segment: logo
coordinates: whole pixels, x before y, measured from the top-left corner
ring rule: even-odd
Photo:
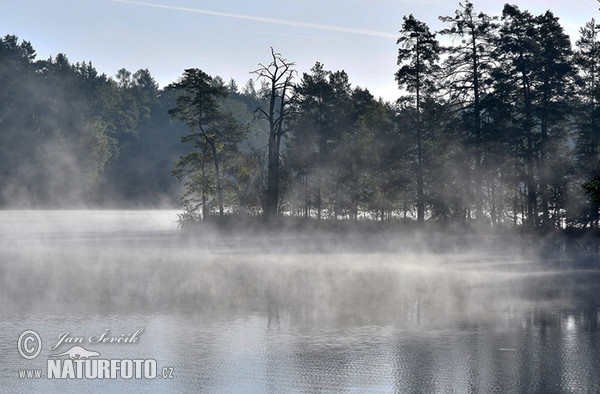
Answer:
[[[80,346],[74,346],[64,353],[56,354],[52,354],[48,357],[56,357],[67,356],[71,359],[87,359],[90,357],[100,356],[100,353],[93,351],[89,351],[84,348]]]
[[[22,357],[26,359],[33,359],[37,357],[41,351],[42,343],[41,339],[38,333],[32,330],[27,330],[22,333],[19,337],[17,344],[18,350]]]
[[[19,370],[18,374],[21,379],[37,379],[41,378],[54,379],[152,379],[160,378],[169,379],[174,378],[174,367],[164,367],[160,371],[155,359],[149,358],[127,359],[113,358],[109,359],[99,358],[102,354],[97,350],[105,344],[122,345],[133,345],[138,344],[143,328],[131,333],[113,336],[108,328],[100,335],[86,337],[80,336],[72,336],[70,332],[64,332],[59,335],[57,343],[47,348],[53,354],[48,354],[46,373],[40,369],[27,369]],[[23,358],[31,360],[39,356],[42,349],[42,339],[36,331],[27,330],[19,335],[17,342],[17,349]],[[61,351],[57,348],[72,345],[67,350]],[[94,350],[82,346],[82,344],[88,343]]]

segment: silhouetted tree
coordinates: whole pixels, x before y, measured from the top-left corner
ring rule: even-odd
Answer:
[[[539,67],[536,67],[536,77],[539,88],[538,101],[535,113],[539,123],[540,133],[538,166],[539,170],[539,183],[541,202],[542,220],[541,225],[546,227],[552,225],[550,221],[550,206],[551,200],[550,177],[560,169],[551,167],[550,163],[559,151],[565,151],[565,146],[559,145],[564,138],[564,127],[561,123],[566,119],[574,92],[573,85],[574,69],[570,39],[565,33],[557,18],[549,10],[536,18],[536,38],[540,49],[539,54]]]
[[[439,70],[438,62],[441,49],[434,33],[431,33],[427,25],[419,21],[412,14],[408,17],[405,16],[401,31],[401,36],[396,43],[400,45],[398,53],[398,64],[400,68],[396,73],[396,79],[400,87],[414,93],[414,103],[416,110],[416,123],[417,167],[416,171],[417,195],[417,221],[423,224],[425,213],[425,203],[423,173],[423,142],[424,126],[421,118],[423,95],[431,93],[435,84],[435,80]]]
[[[205,157],[210,157],[213,163],[218,206],[220,216],[224,216],[224,201],[221,154],[230,145],[235,145],[241,140],[242,130],[232,116],[221,111],[217,99],[227,95],[227,88],[222,84],[214,81],[209,75],[198,69],[186,69],[179,82],[168,85],[169,89],[176,90],[180,93],[176,101],[177,106],[168,111],[170,115],[186,123],[193,132],[182,138],[182,142],[190,144],[197,150],[185,156],[177,163],[175,167],[185,167],[189,165],[202,165],[199,170],[202,175],[201,183],[189,187],[197,188],[199,184],[204,190],[207,185],[205,162]],[[202,200],[203,220],[207,212],[205,192],[202,192]],[[176,174],[190,174],[183,172],[176,172]],[[197,158],[199,153],[202,158]]]
[[[445,62],[445,75],[451,103],[459,108],[466,127],[469,145],[473,152],[474,158],[474,169],[473,173],[475,194],[475,211],[476,220],[481,222],[483,218],[483,191],[482,187],[483,165],[485,158],[483,147],[483,132],[482,118],[484,111],[482,100],[483,95],[487,92],[491,81],[489,75],[494,60],[491,54],[496,26],[493,18],[484,13],[476,13],[473,4],[467,0],[464,5],[460,3],[460,8],[455,11],[455,16],[440,17],[440,21],[451,24],[450,28],[443,29],[440,34],[458,38],[457,44],[448,48],[448,56]]]
[[[339,191],[339,176],[340,166],[338,159],[342,154],[340,150],[344,133],[348,131],[355,119],[352,113],[352,92],[347,74],[343,71],[331,71],[325,70],[322,64],[318,62],[311,69],[311,73],[304,73],[302,79],[296,87],[296,115],[292,126],[293,136],[290,145],[290,153],[295,161],[295,170],[303,178],[305,202],[305,212],[307,210],[309,194],[314,194],[314,204],[317,211],[317,218],[321,219],[325,209],[330,217],[336,216],[342,208],[342,197]],[[313,193],[309,193],[310,185],[314,188]]]
[[[517,6],[505,5],[503,12],[503,24],[498,42],[497,56],[500,62],[495,74],[497,90],[504,95],[503,101],[512,105],[511,118],[517,132],[513,141],[515,154],[520,158],[523,165],[522,171],[527,197],[526,221],[532,228],[539,225],[548,226],[558,223],[564,184],[556,174],[565,172],[568,165],[565,154],[568,150],[568,146],[565,142],[565,123],[568,119],[570,99],[573,95],[573,62],[569,39],[552,13],[548,12],[535,18],[529,12],[519,10]],[[550,221],[550,210],[552,206],[555,217]]]
[[[269,223],[273,223],[278,215],[278,208],[280,197],[280,161],[281,141],[287,129],[286,123],[291,112],[290,102],[294,87],[292,81],[296,73],[293,62],[288,61],[271,48],[272,61],[268,64],[259,63],[259,68],[253,72],[258,78],[266,83],[263,95],[268,104],[266,108],[261,107],[257,109],[258,113],[269,122],[267,186],[264,202],[264,218]]]
[[[534,171],[537,140],[534,129],[535,125],[534,108],[536,91],[535,87],[536,79],[534,74],[539,63],[539,53],[540,49],[536,40],[535,18],[528,11],[521,11],[518,7],[506,4],[503,10],[503,23],[498,41],[498,54],[499,66],[495,75],[505,87],[505,100],[513,103],[512,120],[518,131],[518,136],[513,140],[517,145],[518,153],[524,162],[524,174],[527,199],[527,208],[524,220],[533,228],[537,223],[538,208],[537,201],[538,197]]]
[[[600,173],[599,151],[600,137],[600,27],[594,19],[590,19],[580,30],[580,37],[577,41],[576,63],[579,73],[578,93],[579,107],[575,120],[578,132],[576,142],[576,162],[579,169],[581,178],[586,181],[585,191],[592,195],[596,185],[593,181]],[[600,205],[598,199],[591,198],[587,212],[582,212],[583,221],[598,226]]]
[[[39,61],[31,44],[10,35],[0,38],[0,205],[22,200],[24,205],[65,206],[74,203],[154,204],[180,194],[181,187],[168,170],[176,159],[173,173],[185,190],[182,200],[188,218],[197,219],[217,210],[221,216],[228,210],[262,215],[267,223],[273,223],[281,212],[330,220],[369,218],[376,220],[414,216],[419,224],[427,219],[448,227],[489,219],[493,226],[509,223],[526,227],[597,226],[600,221],[600,104],[598,25],[593,19],[583,27],[573,56],[570,40],[552,11],[536,16],[513,5],[504,5],[500,27],[495,18],[476,11],[471,0],[461,3],[453,16],[439,17],[446,25],[440,33],[453,39],[443,57],[435,34],[412,15],[404,17],[398,41],[396,81],[403,94],[394,105],[374,98],[367,88],[353,87],[345,71],[329,71],[319,62],[296,83],[294,65],[271,48],[271,59],[253,72],[259,83],[251,79],[241,90],[235,81],[210,76],[197,69],[187,69],[177,82],[161,90],[146,68],[133,73],[122,67],[113,78],[100,74],[89,62],[71,63],[65,53]]]

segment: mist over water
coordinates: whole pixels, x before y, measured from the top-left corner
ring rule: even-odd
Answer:
[[[13,392],[42,390],[76,392],[112,391],[189,392],[592,392],[600,390],[600,332],[600,276],[592,244],[568,245],[556,239],[539,239],[533,252],[523,247],[533,239],[480,237],[392,233],[388,235],[282,233],[224,234],[203,229],[192,233],[177,229],[177,211],[0,211],[0,351],[7,356],[1,367],[3,385]],[[26,380],[17,378],[19,368],[43,368],[60,333],[89,337],[108,329],[115,334],[130,333],[144,327],[139,343],[129,346],[114,344],[83,345],[109,358],[154,358],[160,366],[174,367],[175,377],[169,380]],[[19,334],[28,329],[37,330],[45,344],[38,359],[25,361],[14,349]]]

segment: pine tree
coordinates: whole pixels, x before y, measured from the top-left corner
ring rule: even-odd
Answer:
[[[423,173],[424,126],[422,118],[422,108],[425,95],[430,94],[435,85],[435,80],[438,75],[439,67],[437,63],[441,49],[439,43],[435,38],[435,34],[430,31],[427,25],[419,21],[411,14],[409,17],[404,16],[404,22],[401,31],[401,35],[397,42],[400,46],[398,53],[398,64],[400,68],[396,73],[396,79],[400,87],[414,94],[414,103],[416,111],[416,122],[415,126],[416,142],[416,157],[417,211],[417,223],[423,223],[425,215],[425,202]]]
[[[440,34],[458,38],[459,43],[447,49],[448,55],[444,65],[444,72],[451,105],[456,106],[461,114],[467,134],[468,144],[472,151],[473,159],[473,175],[475,194],[475,216],[477,221],[482,222],[484,216],[483,211],[483,166],[485,159],[485,153],[483,148],[484,138],[483,121],[484,109],[482,101],[483,96],[488,92],[491,84],[490,72],[495,61],[492,55],[493,42],[495,38],[497,25],[493,18],[484,13],[476,13],[472,2],[466,1],[464,5],[460,4],[460,8],[455,11],[455,16],[439,17],[442,22],[449,23],[451,27],[441,30]]]

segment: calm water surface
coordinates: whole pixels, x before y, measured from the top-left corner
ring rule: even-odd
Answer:
[[[176,229],[176,211],[2,211],[0,217],[0,392],[208,392],[212,393],[415,392],[435,393],[494,392],[600,392],[600,278],[595,257],[580,249],[574,257],[567,256],[561,246],[543,247],[540,253],[526,253],[523,244],[515,248],[494,241],[459,243],[455,239],[406,241],[400,234],[383,241],[374,239],[279,235],[226,237],[205,232],[191,236]],[[47,379],[47,362],[76,345],[101,354],[90,359],[155,359],[159,376],[154,379]],[[18,338],[26,330],[36,331],[42,343],[38,357],[25,359],[18,351]],[[134,343],[89,343],[89,337],[126,338],[142,328]],[[42,370],[45,378],[19,378],[19,371]],[[51,350],[67,332],[67,338],[82,338],[83,343],[65,342]],[[32,348],[38,344],[34,341],[24,344]]]

